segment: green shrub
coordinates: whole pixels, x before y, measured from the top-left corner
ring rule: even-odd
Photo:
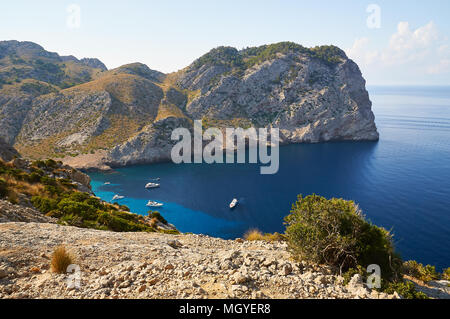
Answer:
[[[73,182],[68,179],[62,178],[63,179],[59,179],[60,184],[68,188],[74,189],[78,188],[77,187]]]
[[[153,212],[154,211],[150,211],[149,210],[148,215],[150,218],[154,218],[161,222],[162,223],[166,225],[168,224],[167,220],[164,219],[162,215],[158,212],[157,211]]]
[[[99,224],[105,226],[109,229],[116,232],[125,232],[146,231],[153,231],[152,228],[143,224],[139,224],[129,220],[114,215],[109,213],[104,212],[99,215],[97,220]]]
[[[83,202],[89,199],[90,199],[90,195],[86,193],[78,192],[74,192],[69,195],[69,199],[76,202]]]
[[[50,186],[52,186],[56,187],[57,185],[57,184],[56,180],[47,176],[42,176],[40,180],[42,184]]]
[[[32,172],[28,177],[28,182],[33,183],[31,184],[39,183],[41,180],[42,175],[41,175],[36,172]]]
[[[87,204],[74,201],[69,198],[64,198],[66,199],[61,200],[57,206],[58,210],[60,210],[63,214],[67,215],[71,215],[78,216],[85,220],[94,219],[97,217],[97,210],[93,207]]]
[[[124,205],[121,205],[119,206],[122,211],[130,212],[130,208],[128,206]]]
[[[402,281],[404,282],[387,283],[385,287],[383,288],[383,292],[390,294],[392,294],[396,292],[401,296],[406,299],[429,299],[428,296],[421,292],[418,292],[415,288],[414,284],[410,282]]]
[[[425,266],[420,263],[413,261],[410,260],[403,263],[402,269],[402,273],[406,275],[410,276],[425,282],[439,279],[440,277],[439,273],[436,270],[434,266],[428,265]]]
[[[40,196],[33,196],[31,200],[32,203],[35,208],[41,212],[45,214],[49,213],[51,211],[55,210],[57,207],[58,203],[56,200],[42,197]]]
[[[289,248],[294,258],[338,267],[342,273],[358,266],[365,268],[372,263],[380,266],[382,270],[382,277],[388,280],[396,278],[401,266],[401,260],[394,251],[391,234],[384,229],[371,224],[365,220],[363,215],[354,202],[341,199],[334,199],[328,200],[320,196],[312,195],[304,198],[300,195],[297,202],[293,206],[290,215],[285,218],[287,227],[286,232]]]
[[[58,167],[58,166],[57,162],[52,159],[47,159],[44,163],[47,168],[52,168],[54,169]]]
[[[367,271],[364,269],[359,265],[355,268],[351,268],[346,271],[343,275],[344,281],[344,285],[347,285],[353,277],[354,276],[358,274],[363,278],[363,280],[364,282],[367,278]]]
[[[40,160],[37,160],[33,162],[32,165],[39,168],[46,168],[46,165],[44,161]]]
[[[444,280],[446,280],[450,281],[450,267],[445,269],[444,270],[442,275],[442,279]]]
[[[84,200],[84,203],[89,205],[97,209],[105,210],[106,209],[99,199],[92,197],[89,198]]]
[[[61,195],[62,191],[61,189],[55,186],[49,185],[45,185],[44,189],[46,189],[44,190],[53,196],[60,195]]]

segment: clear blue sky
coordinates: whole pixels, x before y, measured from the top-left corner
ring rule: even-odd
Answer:
[[[280,0],[276,1],[252,0],[227,1],[201,0],[128,1],[80,0],[66,1],[62,0],[36,1],[15,0],[0,2],[0,40],[26,40],[38,43],[48,50],[64,55],[73,55],[77,57],[98,57],[110,68],[137,61],[147,64],[150,68],[166,72],[175,71],[184,67],[212,48],[221,45],[227,45],[239,48],[283,41],[292,41],[307,46],[334,44],[344,49],[360,66],[369,84],[450,84],[450,0],[434,1],[364,1],[350,0],[308,1]],[[381,10],[380,28],[369,28],[366,21],[370,14],[365,9],[372,3],[377,4]],[[80,24],[71,27],[67,22],[69,15],[66,8],[74,3],[81,9]]]

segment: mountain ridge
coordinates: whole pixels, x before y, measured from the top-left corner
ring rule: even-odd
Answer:
[[[47,52],[40,46],[31,42],[3,41],[0,45],[0,136],[18,149],[20,153],[32,158],[77,158],[100,153],[98,166],[118,166],[169,160],[172,143],[170,139],[171,130],[178,127],[192,128],[193,120],[201,120],[209,126],[228,127],[280,127],[281,143],[311,143],[342,140],[378,140],[378,135],[365,82],[357,65],[340,49],[334,46],[307,48],[291,42],[284,42],[239,50],[229,47],[219,47],[211,50],[180,71],[168,74],[153,70],[141,63],[132,63],[108,71],[99,59],[77,59],[73,57],[62,57],[55,53]]]

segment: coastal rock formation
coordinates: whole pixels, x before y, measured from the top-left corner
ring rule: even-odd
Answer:
[[[293,262],[283,243],[249,242],[238,240],[225,240],[198,235],[169,235],[157,233],[117,233],[76,228],[51,224],[17,223],[0,224],[0,251],[5,251],[0,256],[0,275],[0,298],[196,298],[284,298],[399,298],[399,294],[389,295],[372,290],[356,278],[346,286],[342,278],[326,267]],[[81,271],[80,289],[67,287],[67,275],[53,274],[49,268],[51,254],[58,245],[63,245],[74,254]]]
[[[169,160],[171,147],[170,135],[172,128],[183,127],[191,129],[194,120],[202,120],[204,127],[280,128],[281,143],[311,143],[346,140],[350,141],[377,140],[378,135],[365,82],[357,65],[337,47],[325,46],[308,49],[297,44],[285,42],[240,50],[228,47],[220,47],[212,50],[184,69],[172,74],[164,74],[139,63],[128,64],[113,70],[107,70],[100,61],[93,59],[77,59],[73,57],[61,57],[29,42],[6,41],[0,43],[0,135],[17,148],[22,155],[35,158],[80,158],[76,161],[82,168],[115,166]]]

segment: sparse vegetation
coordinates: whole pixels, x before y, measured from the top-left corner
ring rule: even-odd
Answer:
[[[50,85],[39,82],[26,82],[21,85],[21,91],[31,94],[36,95],[42,95],[50,93],[57,92],[57,90],[51,86]]]
[[[286,54],[290,52],[297,53],[301,53],[311,57],[319,59],[325,62],[330,66],[337,64],[345,57],[345,53],[337,47],[333,46],[320,46],[312,48],[307,48],[292,42],[282,42],[274,44],[248,48],[239,51],[232,47],[219,47],[212,50],[195,61],[192,66],[194,68],[199,68],[205,65],[222,65],[234,69],[233,75],[242,75],[244,70],[252,67],[265,61],[276,58],[278,54]]]
[[[51,258],[51,270],[56,273],[62,274],[66,273],[68,266],[74,263],[74,258],[72,254],[68,252],[64,246],[58,246],[54,251]]]
[[[450,281],[450,267],[445,269],[444,270],[442,275],[442,279]]]
[[[168,223],[160,213],[156,211],[149,211],[148,214],[149,217],[158,221],[164,224],[168,224]]]
[[[398,282],[392,282],[385,284],[385,285],[382,290],[386,293],[391,294],[395,293],[396,292],[401,296],[406,299],[430,299],[425,294],[416,290],[414,284],[410,282],[404,281],[400,281]]]
[[[433,280],[438,280],[440,277],[440,275],[436,270],[434,266],[428,265],[424,266],[424,265],[415,261],[410,261],[403,262],[402,270],[403,274],[407,275],[425,282]]]

